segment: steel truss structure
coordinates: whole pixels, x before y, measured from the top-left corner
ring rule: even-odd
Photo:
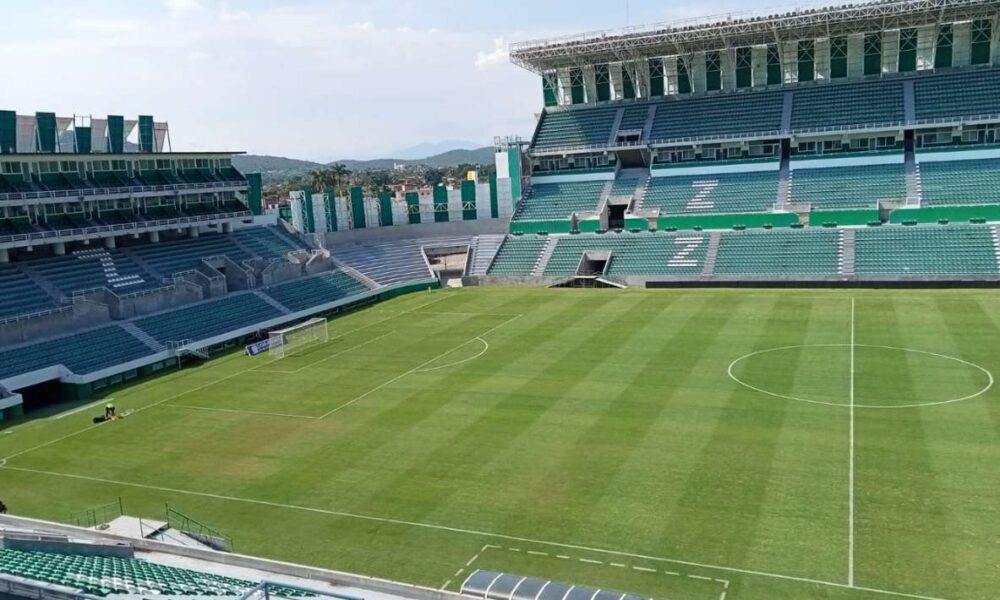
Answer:
[[[565,68],[617,62],[627,62],[656,57],[686,55],[697,52],[830,37],[984,19],[996,20],[1000,12],[1000,0],[888,0],[878,2],[814,9],[804,9],[776,15],[758,16],[747,13],[729,15],[724,19],[714,19],[672,24],[657,24],[516,43],[509,47],[511,62],[539,74]]]

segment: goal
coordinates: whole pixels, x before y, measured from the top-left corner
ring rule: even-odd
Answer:
[[[283,329],[269,332],[268,356],[273,359],[281,359],[299,350],[304,347],[318,343],[324,343],[328,341],[329,335],[326,318],[314,318],[297,325]]]

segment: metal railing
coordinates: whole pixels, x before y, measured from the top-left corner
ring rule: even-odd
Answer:
[[[181,191],[199,189],[234,188],[246,188],[248,184],[244,181],[209,181],[200,183],[188,183],[153,185],[77,188],[70,190],[41,190],[26,192],[12,192],[0,193],[0,202],[7,201],[71,198],[82,198],[129,194]]]
[[[199,223],[210,221],[251,216],[251,211],[243,211],[171,218],[146,220],[114,225],[95,225],[83,227],[0,236],[0,244],[29,241],[49,241],[61,238],[104,233],[116,233],[121,234],[146,230],[150,228]]]
[[[109,523],[113,520],[125,514],[122,497],[118,497],[116,501],[112,502],[93,508],[71,513],[69,517],[69,522],[79,527],[88,528],[96,528]]]

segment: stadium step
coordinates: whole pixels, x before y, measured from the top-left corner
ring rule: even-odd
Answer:
[[[30,263],[19,263],[20,271],[58,303],[65,297],[65,294],[61,291],[47,279],[36,272]]]
[[[905,163],[906,171],[906,207],[921,207],[923,199],[920,166],[916,162],[915,155],[912,151],[906,153]]]
[[[792,180],[792,173],[790,167],[790,158],[784,155],[781,160],[781,164],[779,170],[779,176],[778,189],[776,203],[776,210],[785,210],[791,198]]]
[[[166,347],[134,324],[132,321],[123,321],[121,324],[122,328],[138,339],[151,349],[157,352],[161,352],[167,349]]]
[[[856,249],[855,241],[856,237],[856,233],[854,229],[841,229],[838,252],[838,271],[840,275],[855,275]]]
[[[998,265],[998,269],[1000,269],[1000,229],[997,225],[992,225],[991,227],[993,243]]]
[[[293,311],[283,305],[266,294],[259,291],[254,291],[253,294],[254,294],[272,306],[283,314],[291,314]]]
[[[540,256],[533,269],[531,275],[538,277],[543,275],[547,265],[555,249],[559,239],[555,236],[549,236]]]
[[[705,259],[704,265],[702,271],[702,276],[713,276],[721,240],[721,232],[716,231],[711,233],[710,237],[708,250]]]
[[[482,235],[475,237],[472,243],[473,247],[472,259],[466,273],[471,276],[485,276],[500,249],[506,236],[499,234],[497,235]]]
[[[624,114],[624,108],[622,108],[617,110],[617,114],[610,130],[609,138],[607,143],[611,146],[615,145],[618,130],[619,130]]]

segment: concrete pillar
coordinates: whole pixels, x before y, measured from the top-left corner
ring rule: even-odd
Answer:
[[[678,80],[677,59],[675,56],[663,58],[664,63],[665,83],[664,81],[665,94],[669,96],[678,94],[677,82]]]
[[[225,233],[232,233],[233,230],[233,226],[232,222],[224,222],[222,225],[222,232]]]
[[[611,82],[611,96],[612,100],[619,100],[623,99],[623,88],[622,67],[621,63],[613,63],[609,65],[609,75]]]
[[[731,48],[726,50],[720,51],[720,60],[722,71],[722,86],[723,90],[736,90],[736,48]]]
[[[953,67],[968,66],[971,62],[971,22],[964,22],[962,23],[955,23],[953,27],[954,36],[953,41]]]
[[[752,81],[753,87],[765,87],[767,84],[767,46],[756,46],[752,48]]]
[[[897,73],[899,62],[899,42],[900,30],[892,30],[884,32],[882,42],[882,73]]]
[[[198,228],[196,227],[191,227],[187,229],[188,233],[188,237],[194,239],[199,237],[200,236],[200,232]]]
[[[831,43],[829,38],[824,38],[815,40],[815,51],[814,55],[815,65],[815,77],[817,81],[826,81],[830,79],[830,71]]]
[[[937,27],[932,25],[918,28],[917,51],[917,67],[918,71],[933,69],[934,65],[934,56],[937,34]]]
[[[116,248],[116,239],[114,236],[110,236],[104,239],[104,247],[109,250]]]
[[[705,52],[697,52],[692,55],[689,68],[693,92],[698,93],[705,92],[707,88],[706,65],[705,56]]]
[[[53,244],[53,253],[57,256],[61,256],[65,255],[66,251],[65,243],[60,242]]]
[[[783,82],[786,84],[796,83],[798,80],[798,45],[797,41],[792,41],[783,43],[780,48],[783,66]]]
[[[596,70],[593,65],[589,65],[582,68],[582,72],[584,80],[584,85],[586,98],[586,102],[592,104],[597,102]]]
[[[0,264],[10,263],[9,253],[8,249],[4,248],[0,248]]]
[[[160,240],[160,236],[158,231],[152,231],[148,232],[148,238],[151,243],[158,243]]]
[[[993,19],[992,28],[991,51],[991,65],[995,65],[1000,64],[1000,15],[999,15]]]
[[[848,36],[848,78],[859,78],[864,76],[864,34],[853,34]]]
[[[560,105],[572,105],[572,91],[570,69],[566,68],[557,70],[558,86],[558,99]]]

